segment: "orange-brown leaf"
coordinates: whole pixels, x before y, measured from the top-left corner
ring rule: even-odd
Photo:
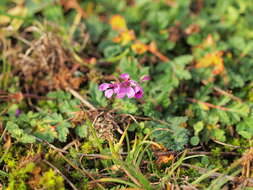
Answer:
[[[117,15],[112,16],[109,21],[110,26],[111,24],[112,29],[119,31],[122,31],[127,30],[127,25],[125,20],[123,16],[117,14]]]
[[[217,75],[223,72],[224,70],[224,66],[223,57],[222,59],[223,52],[219,51],[220,52],[209,53],[204,56],[204,57],[197,61],[195,68],[206,68],[212,66],[213,68],[213,72],[211,72],[215,75]]]
[[[131,47],[133,51],[137,54],[142,54],[146,52],[148,48],[147,49],[147,45],[140,42],[135,42]]]
[[[158,165],[165,164],[174,159],[174,155],[172,154],[167,154],[169,155],[165,155],[159,156],[157,161],[156,162]]]

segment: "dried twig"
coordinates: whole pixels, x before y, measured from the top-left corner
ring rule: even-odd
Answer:
[[[185,154],[190,155],[212,155],[215,154],[211,152],[199,151],[193,152],[192,150],[192,152],[188,152]],[[170,151],[157,151],[159,152],[154,152],[155,155],[160,156],[171,154],[177,154],[180,152]],[[223,156],[240,156],[241,154],[234,152],[220,152],[219,154]]]
[[[219,106],[206,102],[205,102],[191,98],[187,98],[187,100],[191,102],[196,103],[202,104],[210,108],[218,109],[224,111],[232,111],[228,108],[224,108],[226,107]]]
[[[97,159],[95,158],[102,159],[112,159],[111,154],[106,155],[98,154],[90,154],[78,153],[76,154],[82,157],[86,157],[95,159],[93,158]]]
[[[158,57],[161,61],[166,62],[170,61],[171,60],[156,49],[158,48],[156,48],[154,43],[151,43],[151,44],[147,46],[148,50],[153,54]]]
[[[65,151],[71,147],[73,146],[71,145],[77,145],[75,144],[79,141],[78,140],[74,140],[62,148],[64,151]]]
[[[242,148],[242,147],[229,144],[221,142],[217,140],[213,140],[214,142],[221,145],[230,147],[235,148]]]
[[[236,101],[241,102],[243,101],[239,98],[230,93],[225,91],[225,90],[222,89],[217,86],[214,86],[213,89],[219,93],[223,95],[227,96]],[[207,86],[208,82],[204,80],[202,82],[205,86],[206,84]]]
[[[57,151],[60,156],[74,168],[79,171],[82,175],[87,176],[93,180],[95,181],[94,177],[88,172],[87,171],[83,169],[83,170],[78,167],[74,164],[68,159],[63,155],[63,153],[66,154],[70,154],[69,152],[56,147],[53,145],[49,143],[48,142],[36,137],[37,140],[41,142],[43,142],[49,146],[50,147]],[[98,183],[97,185],[103,189],[105,188],[100,184]]]
[[[51,148],[52,148],[57,151],[60,152],[64,153],[68,153],[68,152],[62,149],[56,147],[48,142],[37,137],[35,137],[37,141],[38,140],[40,142],[42,142],[46,144]]]
[[[211,178],[216,178],[222,176],[224,178],[230,180],[228,181],[233,181],[237,179],[237,177],[226,175],[216,172],[215,172],[211,174],[210,175]],[[202,174],[204,174],[210,171],[207,169],[196,166],[190,164],[182,163],[182,166],[189,167],[187,168],[192,168],[197,170]],[[251,183],[253,183],[253,178],[247,178],[246,180]]]
[[[87,176],[93,180],[96,181],[94,177],[87,171],[83,168],[81,169],[73,163],[60,152],[59,151],[59,155],[70,165],[75,169],[79,171],[82,175],[86,177]],[[100,183],[96,182],[98,186],[102,189],[105,189]]]
[[[79,155],[85,157],[105,159],[111,159],[111,155],[110,153],[106,155],[98,154],[90,154],[76,153]],[[171,151],[154,151],[153,153],[157,156],[163,156],[171,154],[175,154],[175,155],[180,153],[181,152]],[[198,151],[193,151],[191,152],[187,152],[186,155],[213,155],[213,153],[212,152]],[[240,156],[241,154],[234,152],[220,152],[219,154],[223,156]],[[119,153],[121,156],[125,156],[128,155],[128,152],[123,152]]]
[[[72,95],[78,99],[87,107],[92,110],[96,110],[96,108],[90,103],[82,97],[79,93],[74,90],[70,88],[67,88],[67,92],[68,90]]]

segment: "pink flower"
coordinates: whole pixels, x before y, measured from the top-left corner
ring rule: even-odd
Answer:
[[[124,98],[126,96],[129,98],[133,98],[135,95],[135,91],[133,87],[129,81],[125,81],[120,83],[119,91],[117,92],[117,96],[115,97],[120,98]]]
[[[142,98],[143,96],[143,90],[141,86],[135,81],[131,79],[128,73],[123,73],[125,74],[121,74],[120,77],[123,81],[122,82],[114,83],[104,83],[99,86],[99,90],[105,92],[105,96],[108,98],[111,98],[115,93],[117,98],[123,98],[126,96],[129,98]],[[148,76],[143,76],[141,80],[141,82],[149,80],[151,78]]]
[[[135,89],[135,98],[138,98],[136,99],[141,98],[143,97],[143,90],[140,86],[136,86]]]
[[[146,75],[145,75],[141,77],[140,81],[143,82],[147,81],[151,79],[150,76]]]
[[[130,77],[128,73],[123,73],[125,74],[121,74],[120,77],[121,78],[126,81],[130,79]]]
[[[99,88],[100,91],[105,91],[105,95],[107,98],[111,98],[113,94],[118,92],[119,87],[117,83],[111,83],[113,84],[108,83],[104,83],[100,85]]]

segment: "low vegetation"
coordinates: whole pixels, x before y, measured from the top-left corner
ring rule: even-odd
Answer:
[[[253,189],[253,63],[253,31],[252,18],[253,4],[248,0],[212,1],[194,0],[33,0],[0,0],[0,143],[0,189],[15,190],[75,190],[102,189],[115,190],[119,189],[138,190],[194,190],[199,189],[218,190],[222,189],[249,190]]]

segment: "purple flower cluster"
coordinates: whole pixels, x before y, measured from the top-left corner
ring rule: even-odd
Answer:
[[[123,98],[126,96],[129,98],[142,98],[143,96],[143,90],[141,86],[135,81],[131,79],[128,73],[123,73],[125,74],[121,74],[120,77],[123,81],[122,82],[110,83],[104,83],[99,86],[99,90],[101,91],[105,91],[105,95],[107,98],[111,98],[115,93],[117,98]],[[150,78],[149,76],[145,76],[141,78],[141,82],[143,82],[151,79]]]

